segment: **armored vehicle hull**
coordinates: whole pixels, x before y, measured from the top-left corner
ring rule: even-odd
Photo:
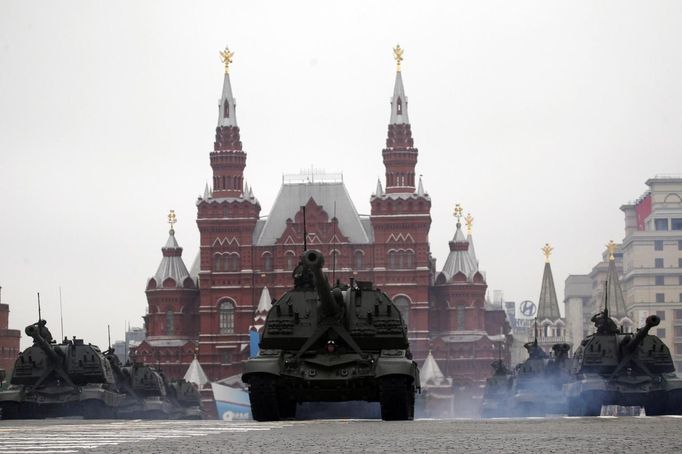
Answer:
[[[267,317],[258,356],[244,363],[242,380],[248,384],[253,418],[260,421],[295,417],[297,405],[304,402],[330,402],[357,401],[380,402],[382,419],[405,420],[413,418],[415,393],[420,387],[418,369],[410,354],[405,325],[399,311],[386,294],[376,289],[368,282],[355,282],[330,289],[322,272],[323,258],[318,251],[306,251],[294,273],[295,288],[274,303]]]
[[[57,416],[81,416],[87,418],[112,418],[125,396],[117,392],[111,366],[97,346],[83,343],[81,339],[65,340],[59,344],[54,343],[44,320],[38,322],[25,328],[26,334],[33,338],[34,344],[22,352],[17,358],[10,381],[10,388],[0,393],[0,404],[3,419],[26,418],[41,418]]]
[[[661,322],[657,315],[647,318],[645,326],[635,334],[621,332],[605,311],[592,318],[598,328],[596,333],[585,338],[576,352],[572,369],[572,380],[563,387],[568,400],[568,413],[572,416],[598,416],[603,405],[638,406],[645,408],[647,415],[682,414],[682,379],[676,376],[673,362],[668,348],[658,337],[648,334],[649,330]]]

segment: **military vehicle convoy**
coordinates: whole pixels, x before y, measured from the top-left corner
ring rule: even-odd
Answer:
[[[201,417],[200,403],[197,389],[183,380],[170,383],[157,371],[148,366],[140,364],[122,365],[111,349],[103,352],[95,345],[84,343],[82,339],[65,339],[57,345],[46,326],[47,321],[42,320],[25,328],[26,334],[33,338],[33,345],[21,352],[16,360],[8,389],[0,392],[0,407],[2,419],[25,419],[70,416],[81,416],[88,419],[115,418],[178,419],[196,419]]]
[[[644,327],[638,330],[636,334],[623,332],[610,317],[607,308],[592,318],[597,329],[595,333],[585,338],[576,351],[571,372],[572,380],[563,387],[568,399],[568,416],[598,416],[603,405],[636,406],[644,407],[647,415],[682,414],[682,379],[676,376],[673,362],[668,348],[661,339],[649,333],[650,329],[658,325],[661,320],[654,314],[647,318]]]
[[[112,417],[125,396],[117,392],[112,368],[98,347],[90,344],[85,344],[82,339],[65,339],[57,345],[46,325],[46,321],[42,319],[35,323],[26,327],[25,333],[33,339],[33,344],[18,355],[10,381],[10,388],[0,393],[0,405],[3,419],[9,419],[80,415],[87,418],[105,418]]]
[[[380,403],[382,420],[413,420],[415,393],[420,389],[419,372],[410,352],[405,324],[398,309],[386,294],[374,287],[372,283],[352,280],[347,286],[339,283],[332,289],[322,271],[324,259],[319,251],[310,250],[303,253],[293,274],[294,288],[274,303],[267,316],[258,356],[244,363],[242,380],[248,384],[252,415],[257,421],[270,421],[296,417],[297,404],[307,402],[367,401]]]
[[[506,367],[501,359],[494,361],[491,365],[494,371],[494,376],[487,378],[481,408],[481,417],[486,418],[505,417],[510,416],[509,405],[509,400],[511,396],[511,390],[513,382],[513,376],[510,370]]]

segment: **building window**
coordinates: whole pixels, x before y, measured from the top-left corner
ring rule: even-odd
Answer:
[[[682,293],[680,293],[679,296],[679,302],[682,303]]]
[[[413,269],[415,265],[414,264],[414,252],[411,250],[393,250],[389,252],[389,263],[388,265],[389,269]]]
[[[682,326],[675,326],[674,329],[674,337],[682,337]]]
[[[360,251],[355,251],[354,256],[354,267],[357,271],[358,270],[364,269],[364,254]]]
[[[658,328],[657,331],[656,335],[661,338],[665,338],[666,336],[666,329],[664,328]]]
[[[230,116],[229,104],[227,100],[224,101],[223,110],[223,114],[224,118],[229,118]]]
[[[668,229],[668,219],[666,218],[664,219],[656,219],[654,220],[655,230],[658,231],[667,231]]]
[[[662,258],[655,258],[655,268],[663,268],[664,266],[664,259]]]
[[[664,276],[660,275],[656,276],[655,277],[655,284],[656,286],[660,286],[665,285],[664,282]]]
[[[677,308],[674,312],[675,321],[676,320],[682,320],[682,310],[678,309]]]
[[[682,250],[682,240],[678,240],[678,250]]]
[[[682,258],[679,258],[678,261],[678,268],[682,268]]]
[[[679,275],[678,278],[678,285],[682,285],[682,275]]]
[[[655,295],[656,303],[663,303],[665,302],[665,298],[664,293],[656,293]]]
[[[654,243],[654,250],[658,251],[662,251],[663,249],[663,240],[655,240]]]
[[[456,307],[457,319],[457,330],[461,331],[466,329],[466,325],[465,323],[466,319],[465,314],[465,309],[464,305],[459,305]]]
[[[658,316],[659,317],[661,321],[663,321],[665,320],[665,316],[666,312],[664,311],[656,311],[656,316]]]
[[[230,364],[232,359],[231,356],[230,352],[226,351],[220,351],[220,363],[223,364]]]
[[[220,302],[219,309],[219,330],[220,334],[230,334],[234,333],[234,303],[230,301]]]
[[[222,256],[218,254],[214,256],[214,270],[215,272],[219,272],[222,271]]]
[[[672,218],[671,221],[671,230],[682,230],[682,218]]]
[[[288,250],[285,254],[286,266],[286,270],[289,271],[293,270],[294,264],[294,253]]]
[[[407,297],[403,296],[397,296],[393,301],[396,306],[400,312],[405,325],[408,325],[409,317],[409,313],[410,301]]]
[[[682,354],[682,343],[676,343],[674,344],[675,348],[675,354]]]
[[[170,310],[166,312],[166,336],[170,336],[174,335],[174,316],[173,312]]]
[[[266,253],[263,257],[263,270],[267,272],[271,272],[273,269],[273,258],[271,254],[270,253]]]
[[[223,217],[227,218],[229,214],[228,207],[226,206],[224,207],[223,208]]]

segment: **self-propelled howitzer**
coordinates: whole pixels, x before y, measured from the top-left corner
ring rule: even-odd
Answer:
[[[44,320],[39,320],[37,323],[27,326],[24,332],[33,339],[33,345],[21,352],[16,360],[10,381],[12,386],[8,390],[0,392],[0,402],[3,418],[39,418],[49,416],[67,416],[78,415],[88,418],[112,417],[124,396],[116,392],[115,381],[111,366],[97,346],[84,343],[82,339],[65,339],[59,344],[55,344]]]
[[[655,314],[646,319],[645,326],[635,334],[624,332],[610,319],[607,308],[592,318],[597,329],[595,333],[583,339],[574,356],[574,362],[571,368],[571,380],[564,388],[569,404],[568,413],[572,416],[599,416],[602,405],[637,406],[644,407],[647,415],[682,414],[682,380],[675,375],[675,369],[669,349],[658,336],[650,334],[650,330],[661,322]]]
[[[330,288],[322,269],[325,260],[319,251],[305,251],[293,274],[294,287],[273,304],[265,323],[258,356],[244,363],[242,380],[249,385],[252,414],[255,420],[264,421],[295,417],[297,404],[307,402],[367,401],[380,403],[383,420],[405,420],[413,418],[415,392],[420,388],[418,368],[411,355],[404,322],[399,311],[387,295],[374,287],[372,283],[352,280],[348,285],[340,285]]]

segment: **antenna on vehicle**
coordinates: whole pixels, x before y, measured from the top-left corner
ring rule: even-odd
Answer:
[[[538,335],[537,326],[537,317],[535,317],[534,324],[534,343],[536,347],[538,343],[537,339]]]
[[[336,281],[335,277],[336,259],[337,254],[336,253],[336,224],[338,221],[336,217],[336,201],[334,201],[333,210],[333,226],[332,249],[332,284]]]
[[[605,282],[605,290],[604,295],[605,293],[604,302],[604,315],[605,319],[608,319],[609,315],[608,304],[608,278]]]
[[[306,219],[306,213],[305,206],[301,206],[302,213],[303,217],[303,233],[304,239],[303,237],[304,252],[308,251],[307,250],[307,240]]]
[[[62,301],[62,295],[61,286],[59,286],[59,291],[60,311],[60,318],[61,334],[61,338],[64,338],[63,324],[63,320]]]
[[[108,323],[107,327],[108,331],[108,349],[111,350],[111,341],[110,330],[110,326]]]
[[[41,313],[40,299],[40,295],[39,292],[37,292],[38,308],[39,321],[42,320]]]

